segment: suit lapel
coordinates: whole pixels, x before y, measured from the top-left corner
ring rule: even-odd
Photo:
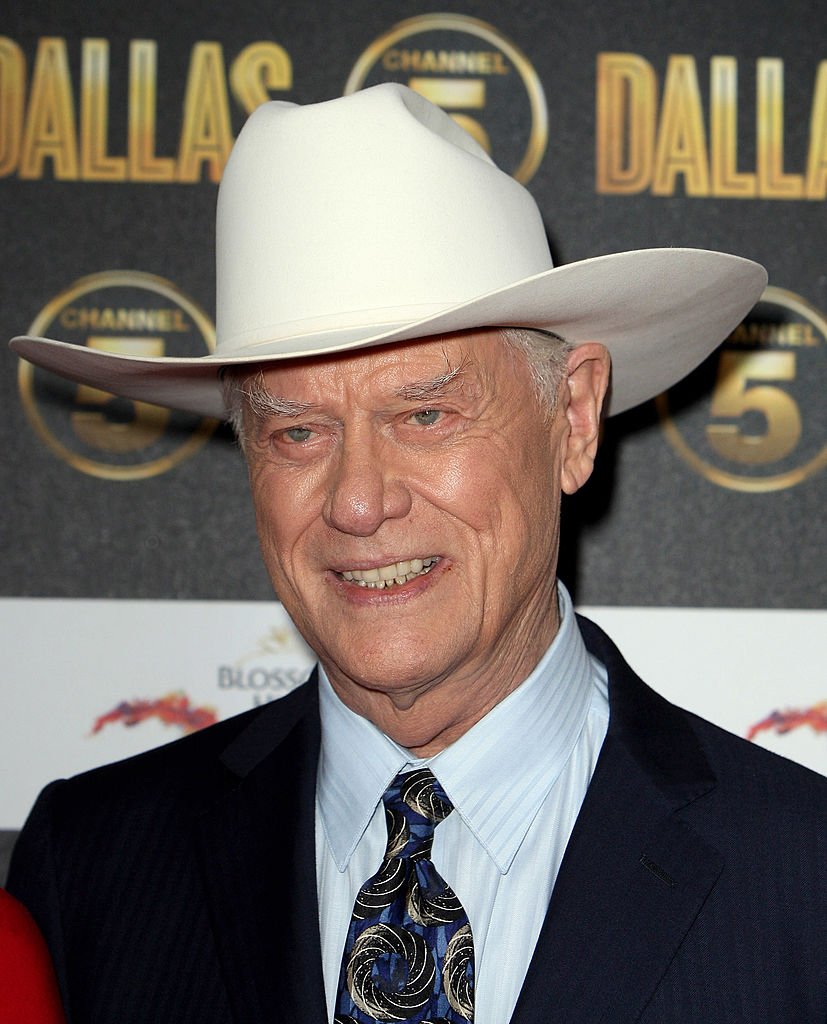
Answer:
[[[315,677],[305,686],[265,709],[222,755],[226,776],[224,794],[196,821],[196,838],[215,938],[229,999],[237,1024],[291,1024],[299,1020],[308,1024],[324,1024],[326,1017],[319,934],[315,866],[315,784],[319,745],[319,727]]]
[[[608,666],[610,689],[610,726],[598,764],[571,838],[523,989],[511,1024],[611,1022],[637,1021],[722,870],[722,857],[682,819],[679,811],[714,788],[714,779],[685,716],[647,688],[630,670],[611,643],[591,623],[581,623],[588,647]]]

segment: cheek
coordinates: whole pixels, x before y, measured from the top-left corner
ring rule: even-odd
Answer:
[[[559,488],[555,483],[556,461],[516,447],[507,448],[488,443],[481,452],[472,453],[472,457],[459,457],[441,466],[439,472],[429,475],[426,487],[430,500],[482,534],[503,532],[524,532],[527,523],[540,519],[547,521],[559,498]]]
[[[497,573],[518,589],[524,583],[529,585],[548,573],[556,559],[560,492],[555,477],[556,466],[552,460],[523,455],[510,463],[500,463],[500,471],[481,479],[476,519],[481,535],[485,536],[491,564],[497,566]]]
[[[277,579],[283,580],[290,576],[296,546],[308,527],[310,507],[303,489],[271,475],[263,473],[250,480],[258,537],[267,568],[275,583]]]

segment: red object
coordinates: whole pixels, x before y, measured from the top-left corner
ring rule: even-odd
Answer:
[[[827,732],[827,700],[804,709],[788,709],[784,711],[773,711],[764,719],[754,725],[749,729],[746,738],[752,740],[759,732],[767,730],[774,730],[777,735],[783,735],[799,727],[808,726],[815,732]]]
[[[99,732],[105,725],[120,721],[127,727],[135,726],[152,717],[156,717],[165,725],[174,725],[180,727],[185,734],[197,731],[218,721],[217,713],[211,707],[197,707],[190,704],[189,699],[184,693],[176,692],[155,700],[138,699],[134,701],[122,701],[111,711],[97,718],[92,729],[93,734]]]
[[[24,907],[6,892],[0,889],[0,1021],[18,1024],[65,1024],[57,983],[47,947],[34,921]]]

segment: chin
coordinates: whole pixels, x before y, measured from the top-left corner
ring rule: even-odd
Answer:
[[[386,642],[379,647],[372,645],[370,649],[357,653],[351,646],[343,657],[331,659],[336,669],[359,687],[390,694],[413,690],[420,692],[428,689],[448,674],[449,670],[444,659],[434,658],[432,648],[426,646],[420,638],[411,638],[403,643]],[[429,657],[425,658],[415,656],[418,650],[427,650]]]
[[[350,676],[356,684],[367,689],[389,693],[397,693],[412,690],[420,691],[428,689],[438,681],[441,675],[438,669],[418,663],[409,665],[394,661],[385,663],[375,663],[367,666],[360,664]]]

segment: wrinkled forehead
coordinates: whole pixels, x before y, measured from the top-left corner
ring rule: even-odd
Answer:
[[[281,361],[258,365],[253,372],[245,367],[244,378],[254,377],[267,391],[278,395],[301,391],[303,399],[340,395],[343,389],[352,388],[394,392],[403,389],[426,393],[430,385],[434,389],[478,389],[493,385],[498,378],[513,377],[512,352],[504,343],[499,329],[492,328],[365,348],[338,354]],[[234,375],[237,379],[242,375],[236,370]]]

